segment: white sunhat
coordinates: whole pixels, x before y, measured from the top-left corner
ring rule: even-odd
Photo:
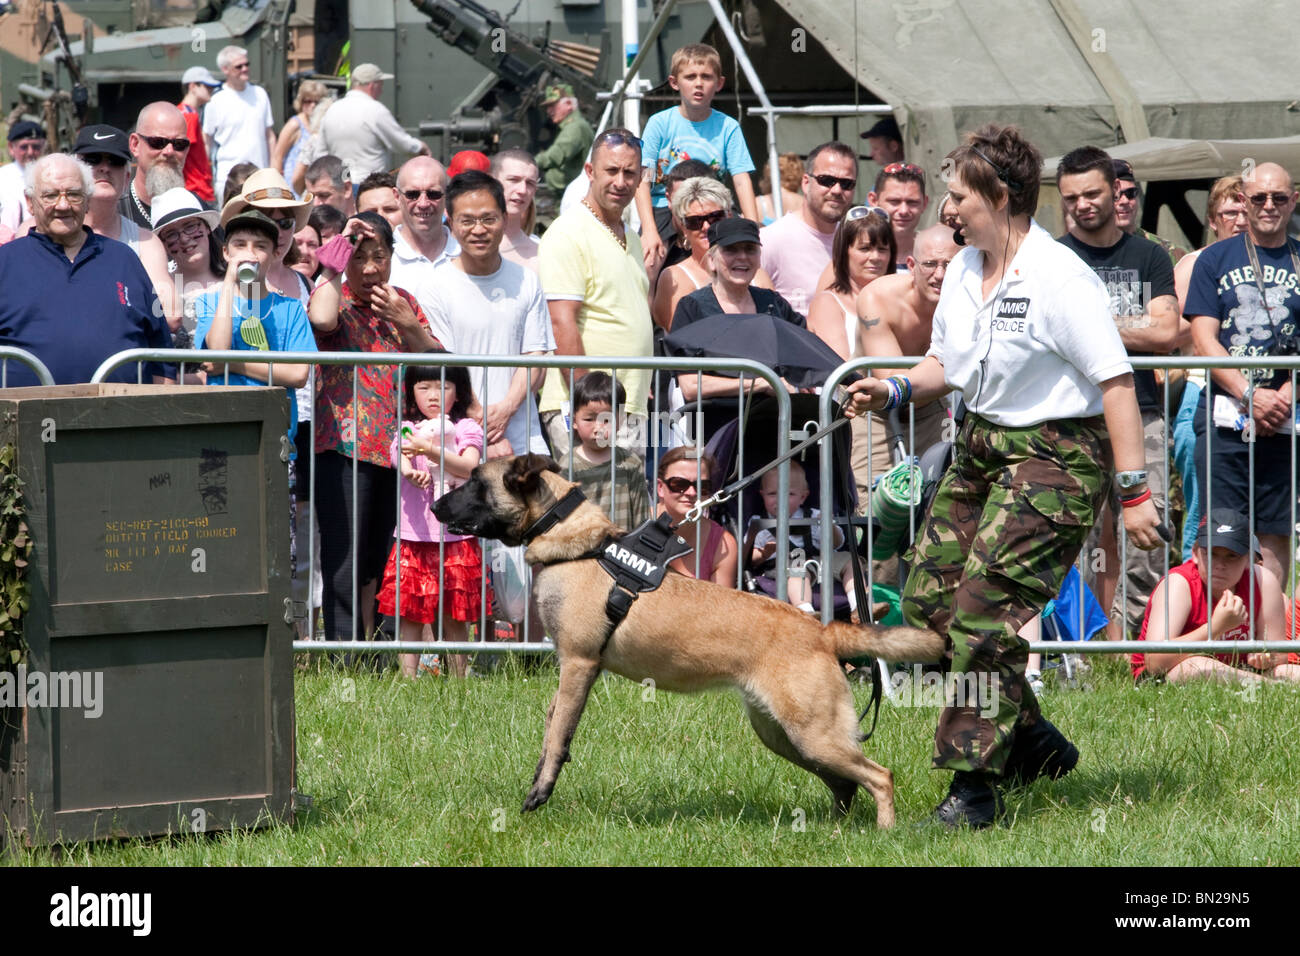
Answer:
[[[189,218],[201,218],[208,226],[210,230],[215,230],[220,222],[220,215],[217,211],[205,209],[194,195],[182,187],[175,187],[154,198],[150,208],[151,214],[151,229],[156,232],[165,225]]]

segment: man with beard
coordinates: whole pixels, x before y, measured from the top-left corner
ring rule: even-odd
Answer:
[[[150,208],[153,197],[172,189],[185,187],[184,167],[191,143],[184,114],[173,104],[161,101],[147,104],[139,113],[135,129],[129,140],[130,153],[136,164],[135,173],[119,206],[121,214],[142,227],[149,228],[152,222]]]
[[[1111,313],[1129,356],[1168,355],[1177,345],[1182,321],[1179,314],[1170,259],[1158,244],[1123,231],[1114,212],[1118,185],[1111,157],[1101,149],[1088,146],[1068,152],[1058,164],[1057,182],[1065,211],[1071,222],[1068,234],[1060,239],[1097,273],[1109,292]],[[1111,606],[1110,637],[1119,640],[1125,633],[1125,621],[1134,634],[1140,631],[1147,600],[1164,573],[1165,555],[1162,549],[1143,551],[1130,542],[1126,550],[1127,614],[1118,599],[1115,527],[1119,510],[1115,491],[1099,522],[1100,542],[1108,559],[1099,576],[1102,606]],[[1168,460],[1162,395],[1152,370],[1134,370],[1133,378],[1143,422],[1146,471],[1141,480],[1145,481],[1158,511],[1164,514],[1168,472]],[[1116,476],[1122,493],[1125,477]]]
[[[762,267],[771,277],[774,289],[801,314],[806,314],[819,277],[831,260],[835,233],[841,219],[853,200],[857,176],[856,153],[846,144],[834,141],[818,145],[808,155],[801,187],[804,202],[800,210],[788,213],[761,231]]]

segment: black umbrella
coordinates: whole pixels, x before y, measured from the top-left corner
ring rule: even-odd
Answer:
[[[667,335],[662,342],[668,355],[687,357],[741,358],[753,360],[769,366],[795,388],[810,388],[822,385],[830,373],[844,361],[832,348],[814,334],[785,320],[769,314],[718,314],[701,319]]]

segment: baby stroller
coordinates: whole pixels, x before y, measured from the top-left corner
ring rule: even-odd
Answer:
[[[744,404],[741,416],[722,425],[705,446],[717,462],[720,474],[714,486],[724,485],[740,477],[741,468],[749,475],[778,456],[777,401],[769,395]],[[744,589],[771,596],[777,595],[775,558],[757,567],[748,566],[754,536],[763,528],[775,530],[776,521],[765,516],[759,482],[754,482],[731,500],[713,509],[713,517],[733,532],[740,547]],[[820,451],[815,445],[794,459],[804,468],[810,494],[803,507],[806,516],[813,507],[821,511],[823,519],[832,519],[846,541],[862,540],[866,534],[861,530],[867,519],[854,518],[858,496],[850,480],[845,488],[835,482],[829,508],[820,501]],[[813,561],[808,570],[821,574],[820,549],[819,533],[808,518],[790,520],[791,564],[796,565],[795,549],[802,551],[805,561]],[[794,393],[791,397],[792,446],[817,431],[818,396]],[[833,442],[832,459],[836,474],[849,474],[851,433],[847,427],[840,427],[822,440]],[[849,600],[838,579],[834,583],[834,616],[849,619]],[[821,586],[813,587],[813,607],[820,612]]]

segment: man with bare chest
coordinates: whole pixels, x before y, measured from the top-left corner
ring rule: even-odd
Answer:
[[[867,285],[857,298],[858,330],[857,356],[924,356],[930,345],[932,321],[948,265],[959,251],[949,227],[937,225],[916,234],[913,252],[906,260],[908,272],[883,276]],[[910,453],[918,456],[942,439],[943,423],[948,417],[948,403],[940,399],[923,405],[912,405],[915,417],[914,426],[905,408],[894,426],[885,414],[871,413],[869,438],[866,415],[853,420],[852,468],[858,488],[860,509],[865,511],[871,481],[895,464],[899,438]],[[899,373],[911,363],[899,363],[899,368],[874,369],[872,373],[877,379]]]

